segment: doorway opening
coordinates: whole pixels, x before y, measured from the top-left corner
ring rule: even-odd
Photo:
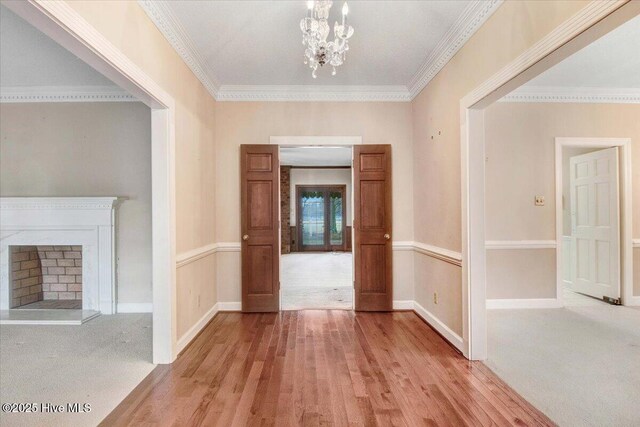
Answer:
[[[352,147],[334,147],[302,146],[302,147],[280,147],[281,253],[281,310],[316,309],[353,309],[354,293],[353,282],[352,229]]]
[[[631,230],[624,226],[624,218],[631,215],[630,195],[631,181],[631,138],[556,138],[556,230],[558,246],[557,253],[557,298],[560,306],[585,306],[607,303],[618,305],[632,301],[630,273],[625,271],[632,262],[626,243],[631,240]]]
[[[636,75],[638,68],[625,52],[640,36],[639,10],[623,7],[572,41],[572,53],[550,67],[536,64],[538,75],[506,94],[502,100],[475,111],[468,129],[476,144],[467,144],[477,155],[469,163],[483,169],[479,180],[470,181],[469,188],[481,189],[482,206],[476,206],[483,219],[480,228],[475,216],[470,231],[481,232],[485,246],[478,254],[487,258],[470,273],[471,288],[478,291],[478,268],[484,268],[486,300],[470,310],[471,340],[490,369],[560,426],[587,419],[594,424],[637,425],[638,416],[625,411],[637,401],[636,385],[632,379],[636,366],[628,362],[635,359],[626,343],[639,337],[640,313],[635,308],[610,305],[602,300],[633,306],[632,218],[638,212],[632,212],[632,144],[638,140],[637,107],[612,96],[603,100],[589,95],[597,77],[602,89],[632,86],[621,76]],[[605,64],[616,63],[616,70],[630,69],[626,73],[614,73]],[[486,321],[486,340],[475,328]],[[588,62],[597,72],[579,74]],[[620,394],[603,396],[602,390],[617,390]],[[566,93],[581,93],[580,103]],[[606,415],[595,409],[599,405],[609,408]],[[602,373],[601,364],[606,359],[608,369]],[[542,89],[554,95],[541,96]]]

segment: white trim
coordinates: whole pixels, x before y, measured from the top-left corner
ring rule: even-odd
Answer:
[[[418,253],[458,266],[462,266],[462,253],[453,251],[443,248],[427,244],[418,242],[413,242],[414,250]]]
[[[138,102],[136,98],[120,88],[115,86],[33,86],[31,87],[0,87],[0,103],[24,103],[79,102]]]
[[[301,85],[223,85],[218,92],[217,101],[254,102],[265,101],[274,102],[409,102],[413,99],[405,86],[349,86],[331,85],[323,86]]]
[[[154,219],[152,228],[153,296],[153,364],[171,363],[177,355],[177,321],[175,250],[176,234],[175,211],[175,101],[170,95],[67,3],[38,0],[25,2],[3,2],[4,5],[119,86],[151,108],[152,162],[152,214]]]
[[[84,313],[92,313],[84,316],[80,319],[74,320],[55,320],[51,319],[47,320],[32,320],[14,319],[10,319],[0,318],[0,325],[35,325],[78,326],[91,320],[101,315],[101,313],[97,311],[85,310],[80,310]],[[2,310],[3,314],[8,311]],[[22,311],[29,311],[27,310],[19,310]],[[45,311],[43,310],[37,310],[40,311]]]
[[[548,87],[522,86],[499,100],[501,102],[534,103],[602,103],[625,104],[640,104],[640,89],[634,88],[594,88],[572,87]]]
[[[469,4],[448,32],[444,35],[416,73],[406,85],[387,86],[383,85],[371,86],[324,86],[302,85],[293,86],[281,85],[221,85],[196,49],[193,42],[168,6],[166,1],[152,0],[138,0],[138,3],[174,49],[217,101],[263,101],[282,102],[286,101],[377,102],[410,102],[449,61],[482,25],[498,8],[504,0],[476,0]]]
[[[541,299],[490,299],[486,300],[486,309],[539,309],[562,308],[562,302],[555,298],[543,298]]]
[[[634,248],[640,248],[640,239],[633,239],[632,242]]]
[[[174,49],[214,99],[218,99],[218,89],[220,85],[215,77],[207,71],[206,62],[197,51],[194,46],[192,41],[178,20],[173,14],[168,6],[166,1],[154,0],[138,0],[138,3]]]
[[[632,220],[633,216],[632,207],[632,188],[633,184],[632,165],[632,142],[630,138],[609,138],[555,137],[555,187],[556,213],[555,217],[556,237],[560,242],[563,237],[563,215],[562,211],[563,173],[563,147],[588,147],[599,148],[620,147],[621,162],[620,169],[621,180],[620,185],[620,197],[621,209],[620,216],[621,250],[620,254],[621,290],[622,303],[627,306],[633,299],[633,253]],[[557,276],[556,280],[558,301],[562,301],[564,280],[563,275],[563,249],[561,244],[556,251]]]
[[[557,245],[556,241],[552,240],[510,240],[508,241],[486,241],[485,244],[487,250],[515,249],[555,249]]]
[[[637,14],[640,2],[627,2],[623,0],[610,1],[592,1],[505,66],[476,87],[460,100],[460,106],[461,200],[463,274],[462,278],[463,354],[471,360],[482,360],[487,358],[486,275],[486,252],[484,232],[485,198],[484,108],[488,106],[554,65],[595,40],[605,31],[613,29]]]
[[[439,319],[434,315],[427,310],[417,302],[414,301],[414,311],[423,319],[458,349],[463,352],[463,339]]]
[[[241,311],[242,309],[242,303],[240,302],[218,302],[219,311]]]
[[[207,245],[176,255],[176,267],[180,268],[193,262],[213,254],[217,252],[218,248],[218,245],[214,243]]]
[[[82,291],[82,309],[93,310],[106,314],[113,314],[115,310],[116,278],[115,270],[116,264],[115,240],[116,222],[115,211],[120,203],[117,197],[57,197],[0,197],[0,309],[5,310],[10,309],[13,291],[10,282],[10,247],[14,245],[26,246],[39,245],[47,246],[56,245],[81,245],[83,282]]]
[[[476,107],[483,108],[498,100],[557,63],[601,36],[592,31],[580,38],[575,39],[594,26],[601,20],[626,4],[628,0],[592,0],[573,16],[561,24],[520,55],[465,96],[461,102],[464,108]]]
[[[0,197],[0,211],[19,210],[32,210],[36,211],[47,210],[106,210],[110,210],[117,207],[123,199],[115,197]]]
[[[468,5],[458,19],[452,26],[411,79],[408,85],[411,99],[415,98],[450,60],[465,44],[486,21],[502,4],[504,0],[491,0],[487,1],[477,0]]]
[[[270,136],[269,144],[283,146],[348,146],[361,145],[363,144],[361,136]]]
[[[117,313],[153,313],[153,303],[117,303]]]
[[[217,303],[203,315],[184,335],[177,340],[177,350],[178,354],[184,350],[187,346],[198,334],[215,316],[219,311],[218,307],[220,303]]]
[[[395,251],[414,251],[415,247],[414,242],[410,241],[393,241],[392,244],[392,249]]]
[[[395,310],[413,310],[414,308],[414,301],[412,300],[394,300],[392,306],[394,311]]]
[[[220,242],[218,243],[217,244],[217,252],[240,252],[241,250],[241,243],[239,242]]]

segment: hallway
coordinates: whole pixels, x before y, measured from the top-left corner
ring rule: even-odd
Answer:
[[[355,313],[351,311],[308,310],[268,314],[219,313],[172,365],[160,365],[104,420],[103,425],[140,425],[144,424],[228,426],[233,425],[502,425],[554,425],[549,420],[510,389],[481,363],[467,361],[412,312],[381,313]]]
[[[281,294],[282,310],[317,309],[353,309],[353,285],[352,252],[323,252],[321,253],[297,253],[285,254],[281,256]]]

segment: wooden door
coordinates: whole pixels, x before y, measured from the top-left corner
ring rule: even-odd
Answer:
[[[570,200],[572,249],[571,256],[572,289],[577,292],[614,302],[620,300],[620,262],[619,257],[620,247],[619,208],[618,159],[618,149],[614,147],[570,158]]]
[[[242,244],[242,312],[274,312],[279,310],[279,209],[279,172],[278,145],[241,145],[241,222]]]
[[[359,311],[392,311],[392,244],[391,149],[391,145],[361,145],[354,147],[354,201],[355,213],[353,226],[355,233],[354,249],[355,277],[355,309]]]

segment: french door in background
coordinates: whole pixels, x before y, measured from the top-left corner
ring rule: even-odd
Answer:
[[[296,190],[297,209],[296,218],[300,251],[346,251],[346,238],[345,234],[346,224],[346,186],[342,185],[336,186],[309,186],[297,185]]]

